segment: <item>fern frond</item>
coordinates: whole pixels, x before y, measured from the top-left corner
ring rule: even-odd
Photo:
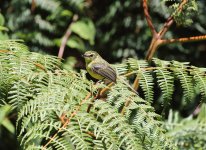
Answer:
[[[200,91],[202,101],[206,101],[206,77],[204,73],[205,72],[200,71],[198,68],[194,68],[194,70],[192,72],[193,76],[194,74],[193,78],[195,82],[196,88],[197,86]]]
[[[144,92],[145,99],[149,102],[152,102],[154,93],[153,90],[153,83],[154,85],[153,80],[153,78],[151,74],[149,74],[151,73],[147,71],[143,71],[139,70],[137,76],[141,77],[140,78],[140,82],[139,80],[140,86]]]
[[[172,72],[169,72],[166,68],[168,64],[167,62],[162,61],[158,59],[153,59],[153,60],[155,63],[157,67],[161,67],[159,68],[157,68],[154,72],[156,73],[156,76],[158,84],[162,92],[162,96],[164,103],[164,105],[168,105],[168,103],[172,100],[172,96],[174,91],[174,78],[171,73]]]
[[[193,78],[187,74],[189,73],[184,69],[187,67],[187,63],[181,63],[174,61],[173,62],[172,66],[174,67],[173,70],[173,71],[176,76],[180,81],[183,91],[183,95],[185,100],[187,101],[191,101],[194,97],[194,89]]]
[[[120,142],[117,135],[113,132],[113,130],[108,128],[107,125],[103,124],[101,123],[103,122],[96,121],[99,119],[93,115],[97,113],[96,112],[92,110],[92,114],[79,113],[77,116],[82,124],[87,126],[87,129],[86,127],[85,132],[89,132],[93,133],[95,137],[94,138],[94,147],[98,148],[105,147],[105,144],[107,149],[118,149],[120,144]]]
[[[197,118],[196,119],[191,116],[188,117],[182,120],[177,112],[175,113],[171,111],[170,112],[169,118],[167,123],[165,125],[168,131],[166,134],[167,137],[173,140],[174,144],[176,145],[178,149],[204,149],[206,148],[205,141],[206,143],[206,138],[205,136],[206,132],[205,115],[206,109],[205,104],[203,104]]]
[[[92,137],[88,134],[86,132],[87,125],[84,124],[84,121],[82,124],[81,119],[80,121],[78,117],[74,117],[76,118],[72,119],[70,125],[66,128],[63,129],[64,133],[61,135],[65,137],[63,138],[69,138],[72,144],[74,145],[75,149],[79,150],[88,149],[92,149],[93,144],[92,140],[93,141]]]
[[[99,88],[108,88],[105,84],[96,84],[86,79],[84,73],[80,74],[70,70],[61,70],[62,64],[58,58],[47,55],[43,55],[29,52],[22,44],[15,44],[15,41],[3,41],[8,44],[1,42],[0,45],[4,50],[0,51],[0,79],[7,79],[4,81],[0,81],[1,85],[0,90],[2,97],[3,104],[10,103],[14,111],[18,112],[17,123],[17,133],[21,148],[26,149],[95,149],[126,149],[130,150],[143,149],[173,149],[179,145],[171,143],[174,142],[179,143],[180,139],[176,142],[172,136],[181,134],[180,129],[169,131],[172,127],[168,128],[163,128],[164,123],[160,115],[156,114],[154,107],[150,105],[154,100],[153,95],[154,81],[158,83],[163,95],[165,106],[172,99],[174,83],[174,76],[183,88],[183,96],[188,100],[192,100],[194,94],[193,89],[193,84],[198,87],[203,98],[205,97],[205,70],[197,67],[191,66],[186,63],[163,61],[158,59],[154,59],[155,66],[149,68],[149,64],[145,61],[130,59],[125,63],[116,67],[120,75],[131,72],[133,74],[140,77],[139,82],[145,96],[146,100],[135,94],[123,83],[119,81],[109,89],[106,96],[96,100],[94,94],[97,94]],[[193,128],[205,133],[204,129],[199,128],[196,122]],[[87,109],[91,103],[93,106],[88,114]],[[186,132],[180,137],[189,137]],[[203,122],[204,115],[197,120]],[[191,131],[188,124],[188,129],[183,130],[186,131]],[[202,135],[201,140],[205,141]],[[196,133],[193,129],[192,132]]]
[[[42,19],[40,15],[36,15],[35,17],[35,21],[36,23],[39,27],[39,29],[44,30],[51,32],[55,31],[55,27],[54,25],[53,27],[51,23],[47,21]]]
[[[95,110],[96,108],[97,117],[101,119],[103,124],[107,125],[107,128],[113,129],[113,132],[117,134],[117,135],[120,140],[120,145],[118,146],[124,147],[127,149],[138,149],[136,148],[143,149],[140,147],[142,147],[138,138],[137,139],[135,135],[133,132],[132,126],[127,123],[126,119],[119,114],[117,110],[113,109],[108,103],[101,101],[96,101],[94,105]],[[109,108],[111,109],[108,109]]]
[[[23,41],[21,40],[3,40],[5,41],[0,40],[0,49],[2,50],[6,50],[18,52],[19,51],[24,52],[28,52],[28,47],[21,43],[19,43]]]
[[[133,126],[133,129],[136,133],[136,137],[141,141],[144,143],[149,143],[151,144],[146,144],[142,147],[146,146],[144,147],[150,148],[155,147],[154,143],[159,143],[156,146],[162,145],[160,143],[166,143],[166,141],[164,137],[164,131],[160,129],[161,124],[162,124],[160,120],[161,118],[159,115],[154,112],[154,110],[150,104],[150,103],[135,95],[130,91],[128,91],[127,86],[123,84],[123,86],[121,83],[117,83],[108,95],[107,101],[120,112],[125,114],[124,115],[132,126]],[[165,144],[165,148],[166,147],[170,144],[168,143],[169,144]],[[158,136],[158,141],[154,142],[157,138]]]
[[[154,95],[153,88],[153,78],[150,72],[151,71],[147,71],[143,69],[148,67],[148,63],[146,61],[140,60],[136,60],[131,58],[129,59],[128,59],[127,63],[128,63],[131,69],[132,70],[133,70],[137,71],[137,75],[139,79],[139,82],[140,86],[144,92],[145,99],[150,102],[153,100],[153,93]]]

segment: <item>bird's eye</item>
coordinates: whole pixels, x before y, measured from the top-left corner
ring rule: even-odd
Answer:
[[[90,54],[90,57],[93,57],[94,55],[95,54]]]

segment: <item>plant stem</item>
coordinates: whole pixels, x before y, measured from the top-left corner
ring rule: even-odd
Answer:
[[[58,57],[58,58],[62,58],[64,53],[65,48],[67,41],[70,36],[72,32],[71,29],[71,25],[78,20],[78,15],[75,14],[72,19],[72,21],[69,25],[65,34],[62,39],[61,45],[59,50]]]

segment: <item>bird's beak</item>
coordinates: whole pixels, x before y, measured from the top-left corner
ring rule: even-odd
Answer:
[[[87,58],[85,57],[89,57],[89,55],[83,54],[82,53],[82,57]]]

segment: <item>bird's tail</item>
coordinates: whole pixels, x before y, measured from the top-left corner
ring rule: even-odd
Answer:
[[[119,80],[124,84],[133,92],[138,95],[139,95],[137,91],[123,78],[122,77],[118,77]]]

